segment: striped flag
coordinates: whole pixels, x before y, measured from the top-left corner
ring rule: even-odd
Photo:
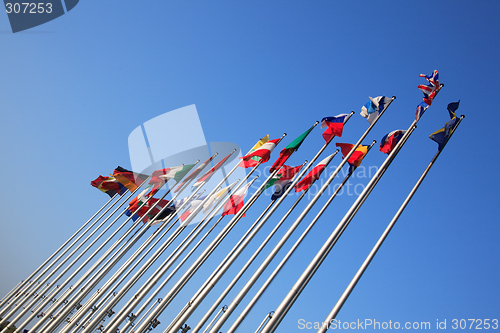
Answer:
[[[270,169],[270,173],[271,173],[283,166],[284,164],[293,153],[298,150],[301,145],[305,139],[309,134],[315,126],[316,125],[313,125],[307,130],[294,140],[281,151],[279,156]]]
[[[175,188],[174,192],[178,192],[185,184],[192,180],[201,173],[206,166],[210,163],[217,154],[214,154],[208,159],[199,166],[190,174],[184,179],[184,181]]]
[[[270,155],[276,146],[277,142],[281,139],[275,139],[265,143],[254,151],[240,158],[242,161],[239,166],[246,168],[251,167],[255,167],[260,162],[265,163],[270,159]],[[255,157],[259,157],[261,159],[252,159]]]
[[[315,166],[300,182],[295,185],[295,191],[298,192],[308,189],[321,175],[324,170],[335,154],[332,154],[324,159]]]

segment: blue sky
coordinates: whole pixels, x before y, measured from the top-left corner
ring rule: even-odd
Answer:
[[[338,142],[354,143],[369,125],[358,113],[370,96],[386,95],[398,97],[364,142],[379,141],[389,131],[408,128],[423,94],[416,87],[426,81],[417,75],[438,69],[444,88],[419,123],[418,127],[280,326],[278,332],[299,332],[298,319],[314,322],[324,319],[438,148],[427,136],[448,122],[447,103],[462,100],[457,115],[467,115],[339,315],[341,321],[365,320],[412,322],[447,320],[450,331],[452,319],[498,319],[500,240],[498,197],[496,102],[499,85],[498,44],[500,3],[490,1],[346,2],[330,1],[238,1],[190,2],[150,1],[146,4],[118,1],[99,3],[81,1],[71,12],[53,21],[24,32],[12,34],[6,14],[0,15],[1,109],[3,129],[0,133],[3,172],[0,292],[2,296],[36,268],[108,199],[88,183],[99,175],[109,175],[117,165],[129,168],[128,135],[139,125],[166,112],[195,104],[207,142],[233,142],[246,151],[266,133],[273,138],[289,133],[278,150],[323,117],[356,111]],[[273,311],[356,198],[345,191],[334,202],[244,323],[241,332],[253,332],[268,311]],[[183,305],[267,204],[269,197],[262,197],[199,273],[160,319],[162,331]],[[295,199],[289,198],[215,289],[188,323],[195,323],[264,237]],[[289,163],[296,166],[314,155],[324,142],[318,125]],[[373,148],[363,163],[365,167],[381,165],[386,156]],[[360,174],[351,181],[351,190],[368,183],[370,179]],[[325,195],[304,221],[301,231],[327,199]],[[294,212],[287,225],[299,214]],[[338,166],[339,156],[331,163]]]

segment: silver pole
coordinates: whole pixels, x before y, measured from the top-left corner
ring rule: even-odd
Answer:
[[[327,317],[325,322],[335,319],[337,315],[364,273],[394,226],[404,210],[416,192],[440,154],[442,150],[438,150],[437,152],[416,183],[394,216],[375,245],[370,252],[345,290]],[[448,139],[443,146],[443,150],[447,143],[464,117],[463,114],[455,126],[453,131]],[[328,327],[322,327],[316,332],[323,333],[327,331]]]
[[[231,220],[191,266],[183,275],[167,294],[159,305],[144,322],[135,329],[135,332],[144,332],[153,319],[157,317],[175,297],[179,292],[180,290],[198,270],[208,257],[222,241],[250,207],[253,204],[263,191],[265,185],[277,172],[277,170],[271,174],[254,193],[249,200],[235,216]],[[259,164],[254,169],[261,165]]]
[[[121,314],[114,318],[106,328],[107,329],[112,325],[114,331],[117,327],[127,316],[126,314],[130,312],[131,308],[135,307],[150,290],[155,285],[157,281],[175,261],[191,242],[191,240],[176,256],[173,261],[169,259],[165,261],[163,266],[158,268],[156,272],[149,278],[145,285],[141,288],[140,293],[135,295],[133,299],[128,302],[119,312]],[[206,198],[204,202],[210,198],[220,187],[233,172],[237,169],[239,164],[237,164],[219,183]],[[210,218],[206,219],[206,223],[202,227],[200,231],[208,224],[211,219],[216,214],[217,210],[212,209],[213,213]],[[191,214],[191,216],[185,224],[187,224],[193,218],[195,214]],[[203,204],[200,204],[196,212],[202,209]],[[245,177],[245,178],[239,186],[251,175],[251,173]],[[155,297],[156,293],[149,297]],[[91,327],[85,331],[91,331]],[[181,264],[176,267],[180,268]],[[201,243],[198,243],[197,247]],[[160,276],[157,279],[156,276]],[[216,204],[214,208],[218,205]],[[212,214],[210,213],[206,215]],[[164,283],[166,283],[167,279]]]
[[[119,215],[102,233],[87,246],[85,250],[78,255],[58,276],[50,285],[54,285],[71,267],[73,265],[84,255],[86,251],[90,249],[97,240],[122,216],[124,212],[119,214]],[[47,304],[51,302],[55,294],[44,295],[47,297],[44,302],[35,309],[33,314],[20,325],[26,325],[37,315],[38,311],[42,310]],[[10,325],[12,325],[21,319],[27,311],[29,311],[30,307],[27,307],[13,319],[11,321]],[[116,213],[121,206],[121,205],[115,209],[102,223],[105,223],[110,217]],[[70,282],[70,278],[63,282],[59,290],[63,290],[61,289]],[[19,307],[12,310],[8,315],[9,316],[13,315],[15,311],[19,310]],[[123,223],[115,233],[123,227],[128,220],[124,223]],[[7,333],[7,327],[0,333]],[[134,190],[127,199],[131,197],[135,192]],[[84,265],[92,259],[88,259],[83,265]],[[25,326],[19,328],[20,331]],[[80,269],[84,267],[81,265]],[[96,254],[94,251],[94,253],[92,256]],[[111,237],[115,236],[113,234]]]
[[[95,293],[78,311],[68,322],[68,324],[60,330],[60,333],[68,333],[74,326],[74,322],[79,321],[84,316],[86,312],[93,308],[95,304],[101,296],[109,290],[118,279],[122,280],[117,284],[119,284],[131,273],[144,258],[172,228],[175,224],[175,220],[171,225],[167,224],[175,218],[175,213],[165,221],[160,228],[157,229],[134,253],[106,282],[102,287],[98,289]],[[185,227],[181,226],[161,245],[165,249],[174,241],[176,237]],[[153,241],[154,242],[147,251],[143,254],[139,260],[135,260]],[[153,255],[152,259],[148,260],[149,265],[144,269],[147,269],[157,257]],[[194,191],[189,198],[190,199],[198,193]],[[167,230],[159,237],[156,237],[165,229]],[[179,208],[181,209],[188,203],[187,201]],[[168,207],[164,207],[159,214],[167,208]],[[103,310],[108,312],[109,308],[108,307]],[[130,269],[125,274],[125,272],[130,266]]]
[[[259,326],[255,332],[255,333],[259,333],[264,326],[265,328],[265,326],[272,317],[274,315],[274,311],[270,311],[272,312],[269,312]]]
[[[61,305],[67,305],[71,302],[67,302],[66,299],[73,291],[78,289],[92,273],[120,244],[124,240],[134,231],[135,227],[141,223],[143,217],[139,218],[133,224],[98,260],[83,276],[56,301],[51,305],[47,311],[45,311],[46,316],[40,318],[36,324],[30,330],[38,330],[48,317]],[[63,283],[66,284],[94,257],[132,218],[133,215],[126,219],[120,227],[102,243],[80,267],[73,273],[71,277]],[[16,332],[20,332],[33,318],[33,315],[27,319],[17,328]],[[122,211],[119,215],[111,224],[115,223],[126,211]],[[157,205],[153,205],[145,214],[145,216]],[[147,227],[142,229],[141,235],[148,229]],[[166,196],[170,192],[168,191],[158,202]],[[145,205],[149,199],[149,198],[141,206],[141,207]],[[44,306],[48,304],[50,300],[45,302]],[[0,333],[8,333],[3,331]],[[54,318],[49,318],[55,321]]]
[[[263,333],[270,333],[275,331],[277,327],[314,274],[328,254],[340,236],[343,229],[345,229],[373,189],[397,155],[404,144],[416,127],[417,119],[415,119],[396,146],[386,159],[380,168],[354,203],[339,224],[307,267],[284,299],[275,311],[275,316],[270,320],[269,324],[263,331]]]
[[[155,310],[148,317],[145,322],[141,324],[137,330],[144,330],[148,328],[152,318],[158,316],[172,300],[182,288],[190,279],[225,237],[234,226],[241,218],[262,192],[263,188],[267,182],[277,171],[270,175],[267,179],[252,196],[250,199],[242,208],[231,220],[226,226],[204,251],[174,286]],[[259,167],[263,160],[260,160],[256,166],[251,170],[250,174],[254,172]],[[275,145],[276,147],[286,135],[285,132]]]
[[[5,315],[4,320],[11,317],[13,315],[33,296],[38,292],[38,295],[42,295],[47,290],[51,288],[67,271],[81,257],[91,245],[78,256],[78,258],[73,260],[64,271],[57,276],[52,282],[48,284],[44,291],[39,291],[51,277],[80,249],[108,220],[133,194],[131,193],[126,200],[115,209],[107,218],[102,221],[100,225],[96,228],[75,248],[56,267],[52,269],[48,275],[35,287],[33,283],[25,287],[24,292],[26,292],[29,288],[33,287],[33,288],[20,303],[17,304],[15,308]],[[66,254],[75,244],[79,240],[116,204],[121,199],[118,199],[83,233],[64,251],[49,265],[44,270],[37,278],[41,278],[45,274],[60,260],[62,256]],[[31,309],[38,300],[36,296],[24,308]],[[104,231],[93,241],[95,242],[103,235]],[[108,228],[112,226],[113,222]]]
[[[151,226],[153,219],[151,219],[146,225],[129,240],[125,243],[126,245],[121,251],[114,254],[112,261],[105,265],[99,271],[93,282],[88,282],[81,288],[81,292],[73,297],[62,309],[52,321],[52,323],[39,333],[50,333],[61,323],[72,310],[72,308],[78,304],[109,272],[123,257],[130,249],[143,235]],[[132,231],[130,228],[129,231],[118,240],[115,243],[94,265],[77,283],[78,286],[84,283],[87,278],[92,272],[99,265],[104,261],[106,256],[117,248],[124,238],[125,239]],[[156,206],[159,203],[169,194],[172,188],[170,188],[159,200],[148,209],[142,217],[137,220],[135,224],[140,223]],[[179,192],[171,198],[171,202],[181,193]],[[142,206],[152,198],[148,198]],[[133,215],[131,215],[127,220],[131,219]],[[168,205],[159,212],[161,213]],[[126,261],[131,261],[134,259],[129,259]]]
[[[223,306],[216,315],[210,323],[209,323],[207,327],[203,332],[204,333],[206,333],[211,326],[213,325],[214,321],[215,321],[219,318],[221,314],[225,312],[227,308],[227,306]]]
[[[0,304],[0,309],[5,305],[9,304],[14,294],[23,293],[27,291],[31,286],[33,284],[38,280],[45,274],[46,270],[40,274],[35,278],[33,277],[37,274],[70,242],[111,202],[114,198],[119,197],[113,205],[120,200],[120,196],[117,194],[115,194],[86,222],[62,245],[43,263],[26,279],[16,286]],[[0,316],[4,316],[6,308],[0,312]],[[66,251],[73,246],[74,243],[70,245]],[[88,231],[87,229],[80,237]],[[59,260],[60,256],[55,260],[55,261]],[[101,215],[97,221],[103,216]],[[4,324],[1,321],[0,324]],[[103,215],[107,213],[106,211]],[[5,317],[2,319],[6,319]],[[88,227],[91,228],[92,226]]]
[[[259,224],[257,228],[253,230],[249,237],[240,245],[235,246],[220,265],[215,270],[205,284],[198,291],[192,299],[188,302],[189,310],[185,311],[181,317],[169,326],[170,330],[169,332],[173,332],[177,326],[182,325],[196,309],[206,296],[234,262],[260,229],[267,221],[297,183],[331,142],[326,142],[309,163],[296,178],[292,184],[278,200],[273,207],[262,220]],[[219,297],[192,332],[196,332],[200,330],[215,310],[237,282],[269,241],[281,226],[285,219],[282,219],[274,228],[251,257],[233,280]],[[354,113],[353,110],[345,120],[346,123]],[[332,156],[332,158],[338,153],[338,149]],[[218,329],[212,327],[212,331]],[[330,163],[331,158],[325,167]],[[303,165],[307,164],[306,160]],[[305,192],[300,196],[302,197]]]
[[[210,332],[214,332],[219,330],[252,287],[284,245],[289,238],[304,219],[297,219],[290,227],[275,246],[257,270],[243,287],[228,307],[228,311],[223,315]],[[273,275],[275,276],[291,255],[298,246],[307,233],[315,223],[319,217],[317,216],[304,232],[296,243],[281,262],[279,268]],[[328,206],[336,196],[337,194],[350,177],[352,173],[349,173],[344,179],[340,185],[334,192],[327,202],[322,208],[319,214],[325,211]],[[305,190],[278,224],[278,226],[284,222],[291,212],[304,196],[306,192]],[[367,154],[369,151],[375,142],[375,141],[367,148]],[[246,312],[250,311],[251,307],[246,309]],[[271,283],[271,281],[266,281],[266,284]],[[230,330],[237,329],[232,327]],[[194,333],[196,332],[196,327],[193,332]],[[264,244],[267,240],[262,243]]]

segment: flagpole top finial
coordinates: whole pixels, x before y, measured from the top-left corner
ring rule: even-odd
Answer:
[[[395,98],[396,100],[396,96],[392,96],[393,101]]]
[[[444,84],[442,82],[440,85],[440,88],[444,87]]]
[[[465,115],[461,115],[460,119],[461,117],[461,119],[465,118]]]
[[[316,121],[314,125],[315,126],[320,122],[318,121]]]
[[[355,111],[351,111],[350,115],[351,113],[351,115],[355,114]]]

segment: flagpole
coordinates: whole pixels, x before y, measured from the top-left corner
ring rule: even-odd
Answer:
[[[167,277],[162,283],[155,291],[143,304],[136,312],[137,314],[141,313],[152,300],[160,291],[173,276],[182,266],[190,257],[194,252],[201,244],[210,233],[215,229],[215,225],[210,228],[210,229],[197,243]],[[221,209],[230,198],[229,196],[224,200],[223,200],[213,212],[209,219],[210,220],[215,216],[217,212]],[[133,318],[125,325],[119,330],[124,333],[133,322]],[[125,319],[122,314],[122,318],[115,324],[117,325],[110,328],[112,329],[107,329],[107,331],[113,331],[119,324],[119,323]],[[159,273],[159,279],[167,271],[165,270]],[[217,224],[221,221],[224,216],[223,214],[216,223]],[[130,306],[127,310],[131,310]],[[126,310],[125,313],[129,313]],[[141,322],[142,320],[145,318],[141,318]],[[252,182],[256,179],[255,178]]]
[[[47,290],[59,281],[60,278],[83,256],[101,236],[103,236],[108,229],[122,216],[123,212],[101,232],[84,250],[54,279],[46,289]],[[50,302],[54,295],[55,290],[52,294],[45,295],[46,297],[45,301],[34,310],[32,315],[30,315],[30,320],[34,318],[39,310],[42,310]],[[19,320],[32,308],[31,304],[35,303],[39,300],[35,297],[30,305],[25,307],[15,318],[10,321],[10,325],[12,325]],[[102,225],[117,212],[120,208],[139,188],[139,186],[134,192],[130,193],[126,200],[113,211],[101,224]],[[2,323],[4,322],[13,315],[21,308],[22,303],[15,308],[11,310],[8,314],[4,316]],[[62,266],[84,243],[75,248],[68,257],[53,270],[54,272],[60,269]],[[60,291],[69,281],[68,279],[61,284]],[[85,242],[97,231],[96,229],[86,238]],[[6,329],[9,325],[1,332],[3,333],[7,333]],[[41,283],[45,283],[48,279],[44,279]],[[118,230],[124,226],[124,223]]]
[[[284,244],[298,226],[302,220],[296,220],[285,233],[277,244],[245,285],[244,285],[235,298],[228,307],[229,312],[227,311],[223,314],[209,332],[217,332],[227,320],[241,300],[248,292]],[[281,219],[275,227],[269,234],[245,265],[219,298],[214,305],[222,301],[222,300],[246,270],[277,230],[284,222],[302,199],[310,188],[311,186],[305,190]],[[212,312],[208,312],[201,320],[194,329],[192,333],[198,332],[201,329]],[[289,189],[293,188],[295,184],[293,184]],[[325,166],[325,169],[330,162],[330,161]],[[299,180],[302,177],[298,177]]]
[[[48,309],[45,313],[45,315],[52,315],[54,310],[61,305],[66,306],[70,303],[66,298],[75,290],[79,288],[92,273],[120,244],[124,240],[130,235],[135,228],[144,219],[141,217],[133,223],[133,224],[98,260],[77,282],[63,293]],[[126,219],[119,228],[112,233],[90,256],[84,263],[80,265],[78,269],[62,284],[62,286],[68,284],[79,271],[96,256],[99,251],[104,248],[109,241],[131,220],[133,215],[132,215]],[[34,313],[17,328],[16,332],[19,332],[37,315]],[[37,330],[45,321],[48,316],[44,316],[38,320],[38,321],[30,330]],[[122,211],[116,219],[110,224],[114,224],[126,211]],[[145,216],[157,205],[155,204],[143,215]],[[48,304],[52,300],[48,297],[43,306]],[[151,199],[149,198],[138,208],[140,209]],[[162,198],[157,202],[160,202],[170,191],[169,189]],[[147,229],[147,227],[142,229],[141,236]],[[52,321],[59,321],[51,317]],[[101,235],[110,227],[109,225]],[[78,256],[80,257],[85,253],[83,252]],[[89,249],[91,245],[88,246],[87,249]],[[8,333],[3,331],[0,333]],[[40,307],[41,310],[44,307]],[[96,241],[95,239],[92,244]]]
[[[81,319],[95,304],[103,294],[107,292],[115,283],[118,285],[126,278],[166,235],[176,223],[179,218],[177,218],[170,226],[169,224],[177,214],[173,214],[151,235],[149,237],[119,269],[108,279],[102,287],[98,289],[90,299],[68,320],[68,324],[59,331],[61,333],[66,333],[73,329],[75,325],[74,323]],[[170,245],[185,227],[186,226],[180,226],[162,245],[160,248],[164,250]],[[132,278],[131,280],[135,282],[138,278],[135,277],[143,270],[149,268],[158,255],[156,252],[141,268]],[[136,260],[141,254],[151,243],[153,243],[148,250],[144,252],[140,258]],[[197,194],[197,190],[189,196],[188,201]],[[106,312],[112,307],[108,305],[103,311]],[[187,201],[178,209],[182,209],[189,202]],[[157,215],[161,214],[167,207],[166,205]],[[163,232],[163,234],[159,237],[156,236]],[[95,287],[96,283],[91,287],[91,289]],[[154,217],[150,223],[152,223],[155,218]],[[127,273],[123,273],[128,269]]]
[[[279,171],[277,170],[270,175],[254,193],[248,201],[223,229],[219,234],[203,252],[172,288],[163,299],[163,300],[153,312],[148,316],[144,322],[135,329],[135,332],[140,333],[144,332],[148,327],[149,323],[160,314],[179,292],[182,287],[186,284],[208,257],[222,241],[241,218],[262,193],[265,186],[270,179]],[[261,165],[262,160],[260,160],[257,165],[250,171],[252,172]],[[286,133],[279,140],[276,145],[283,139]]]
[[[207,281],[198,291],[186,306],[189,310],[186,309],[181,317],[170,324],[165,331],[172,332],[184,322],[186,321],[208,294],[237,258],[282,202],[295,185],[326,148],[332,140],[328,140],[307,166],[300,174],[267,214],[259,223],[259,225],[253,230],[248,238],[246,238],[242,244],[238,243],[215,270]],[[246,270],[284,221],[283,219],[275,227],[241,270],[231,283],[219,297],[192,332],[198,332],[222,301]],[[354,113],[353,110],[344,121],[344,125]],[[315,122],[314,127],[320,122]],[[306,161],[303,166],[308,162]]]
[[[60,263],[41,281],[35,287],[35,281],[26,286],[21,293],[26,295],[21,300],[22,294],[16,299],[22,301],[16,304],[15,308],[8,313],[4,318],[4,319],[8,318],[18,310],[34,295],[34,299],[24,307],[32,308],[38,300],[35,295],[41,295],[51,288],[58,279],[55,279],[52,284],[48,284],[44,289],[40,290],[45,284],[84,244],[84,243],[88,241],[117,210],[116,208],[115,211],[107,218],[89,235]],[[70,245],[49,265],[39,274],[35,280],[42,279],[43,276],[67,253],[84,235],[96,225],[99,220],[109,212],[114,205],[118,203],[121,197],[116,201],[97,219]],[[5,315],[5,311],[8,311],[9,307],[0,313],[0,316]],[[124,201],[118,208],[126,202]],[[59,277],[63,275],[60,273]],[[86,224],[91,221],[90,219]]]
[[[165,194],[146,211],[143,216],[139,218],[129,230],[116,241],[86,273],[76,282],[77,287],[73,286],[75,289],[80,287],[80,284],[84,284],[80,293],[72,296],[71,300],[67,300],[62,309],[55,317],[51,318],[52,322],[39,333],[50,333],[59,325],[79,302],[96,286],[123,257],[130,249],[144,234],[151,226],[152,219],[141,229],[135,232],[133,236],[122,245],[120,249],[111,256],[107,264],[102,267],[98,272],[90,281],[84,282],[88,277],[115,249],[119,247],[120,243],[133,231],[134,226],[141,222],[170,192],[174,186],[168,189]],[[61,298],[51,307],[58,306],[66,300]],[[138,209],[142,208],[152,197],[151,195]],[[180,192],[172,197],[171,202],[180,194]],[[132,214],[126,221],[130,220],[134,216]],[[167,208],[167,204],[160,212]],[[40,326],[38,322],[37,330]]]
[[[2,311],[0,313],[0,317],[4,315],[9,308],[3,309],[4,305],[10,304],[14,294],[18,295],[27,292],[32,285],[46,273],[46,269],[35,278],[33,277],[39,272],[70,242],[110,203],[114,198],[119,197],[116,201],[111,207],[119,201],[121,197],[117,193],[112,197],[86,222],[62,245],[47,259],[27,278],[19,283],[0,303],[0,308]],[[59,255],[59,257],[54,261],[57,262],[61,256],[70,248],[74,245],[74,241],[63,254]],[[82,237],[96,222],[93,223],[80,237]],[[110,210],[109,209],[99,217],[96,221],[97,221]],[[17,296],[13,297],[17,299]]]
[[[118,312],[123,314],[116,317],[112,320],[108,326],[113,325],[113,330],[126,318],[125,314],[129,312],[131,308],[135,307],[142,298],[145,297],[145,293],[149,292],[156,283],[155,279],[153,279],[156,274],[155,271],[155,275],[149,278],[146,286],[140,289],[142,290],[146,288],[145,292],[143,291],[135,296],[133,300],[130,301]],[[233,168],[219,183],[212,191],[198,208],[202,208],[204,202],[213,195],[232,173],[238,168],[239,164],[238,162]],[[256,166],[244,179],[238,187],[247,179],[256,168]],[[161,277],[170,266],[170,265],[158,273]],[[215,216],[216,210],[212,215],[207,221],[207,224],[214,215]],[[154,297],[156,293],[160,291],[158,288],[155,293],[151,296]],[[177,267],[177,269],[180,268],[180,263]],[[189,222],[192,218],[190,216]],[[127,310],[123,309],[127,308]],[[163,282],[166,283],[166,281]]]
[[[270,333],[274,332],[309,281],[315,273],[328,254],[336,242],[366,199],[399,152],[402,147],[413,132],[419,119],[418,117],[412,123],[408,129],[371,180],[359,196],[336,228],[301,275],[290,291],[275,311],[275,314],[263,330],[262,333]],[[444,85],[440,85],[439,89],[436,92],[436,96],[440,89]],[[344,161],[348,159],[347,156]],[[377,119],[381,116],[379,115]]]
[[[176,215],[176,214],[167,217],[162,226],[159,227],[140,247],[134,254],[134,256],[142,251],[153,241],[155,237],[163,231],[163,233],[154,243],[129,270],[125,275],[123,272],[129,265],[131,265],[136,257],[127,259],[127,260],[118,271],[114,273],[110,279],[104,284],[104,286],[97,290],[91,298],[82,306],[78,310],[68,321],[67,327],[73,322],[80,319],[86,314],[81,312],[86,312],[92,308],[94,312],[93,315],[97,314],[97,308],[93,306],[100,298],[109,296],[102,296],[120,276],[120,281],[115,285],[119,285],[133,270],[170,230],[175,225],[175,221],[164,231],[168,224]],[[150,226],[162,212],[168,208],[168,205],[164,206],[152,220]],[[197,194],[197,190],[191,194],[188,200],[192,197]],[[178,209],[182,209],[187,202],[184,202]],[[91,281],[96,277],[95,275],[89,280]],[[113,293],[111,290],[108,294]],[[195,164],[199,162],[198,159]],[[173,198],[170,202],[172,202]]]
[[[465,116],[462,115],[448,138],[444,144],[441,150],[438,150],[427,167],[426,168],[394,216],[375,245],[370,252],[349,284],[327,317],[325,322],[329,322],[335,318],[347,300],[353,290],[366,270],[376,254],[389,234],[404,210],[436,161],[440,154],[459,125]],[[322,327],[316,332],[323,333],[327,331],[328,327]]]

